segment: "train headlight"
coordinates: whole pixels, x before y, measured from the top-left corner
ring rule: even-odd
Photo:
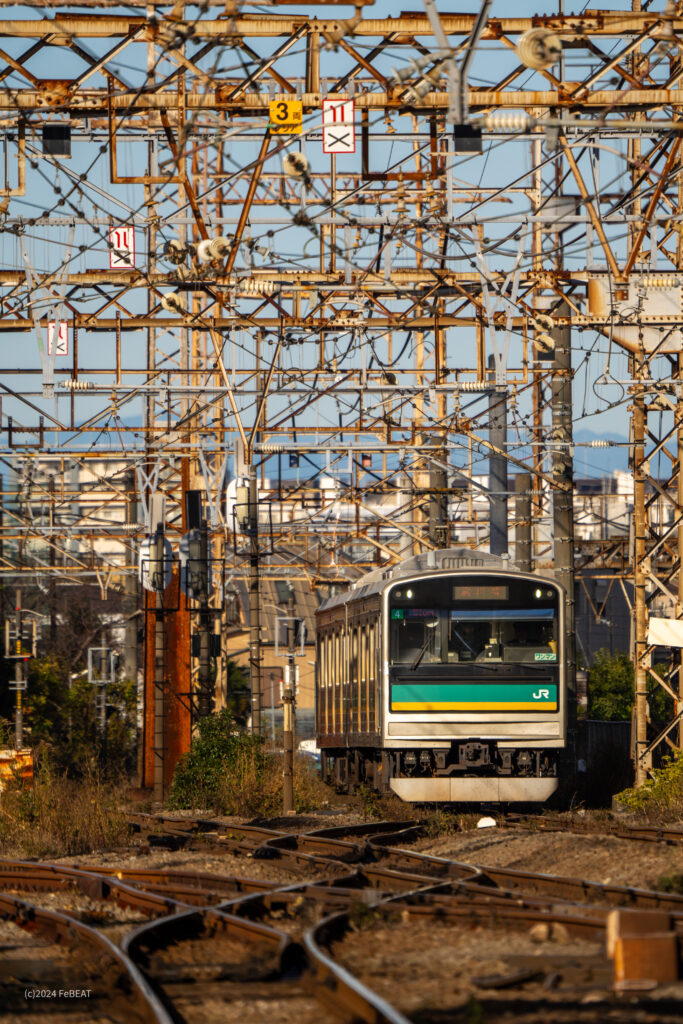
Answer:
[[[543,595],[543,591],[539,588],[537,588],[534,592],[534,597],[538,599],[540,599]]]
[[[410,589],[409,588],[406,592],[406,598],[410,600],[413,596],[413,591]]]

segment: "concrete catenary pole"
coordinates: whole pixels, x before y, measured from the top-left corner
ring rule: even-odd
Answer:
[[[296,626],[295,612],[296,610],[294,589],[290,590],[288,629],[288,663],[283,694],[283,728],[284,736],[283,740],[284,756],[283,779],[283,811],[286,813],[294,811],[293,783],[294,737],[294,703]]]
[[[531,475],[527,473],[518,473],[515,477],[515,560],[519,568],[529,573],[532,569],[531,524]]]
[[[503,387],[489,390],[489,441],[498,451],[490,451],[489,464],[490,550],[491,554],[501,555],[508,553],[508,496],[507,459],[505,454],[507,442],[507,390]],[[493,357],[489,357],[489,379],[495,380]]]
[[[569,751],[571,756],[576,734],[576,686],[574,556],[573,481],[573,421],[572,396],[571,329],[563,327],[551,329],[554,346],[553,373],[551,396],[552,420],[552,475],[556,485],[553,491],[553,555],[556,578],[565,588],[567,601],[565,627],[566,671],[568,702]],[[569,316],[569,306],[563,302],[556,308],[556,316]]]
[[[255,465],[250,459],[248,470],[248,532],[250,549],[249,568],[249,613],[250,617],[249,640],[249,654],[252,714],[252,732],[259,735],[261,731],[261,658],[260,613],[259,542],[258,484]]]
[[[211,681],[211,613],[209,602],[209,549],[208,528],[206,520],[203,516],[199,530],[199,592],[197,596],[199,604],[199,630],[198,687],[198,715],[201,719],[211,714],[213,703],[213,697]]]
[[[155,533],[152,548],[152,563],[155,599],[154,668],[154,759],[153,788],[155,801],[163,801],[165,793],[164,779],[165,767],[165,689],[164,666],[164,533],[163,526],[160,522]]]
[[[125,622],[124,631],[124,675],[126,679],[137,682],[138,666],[138,641],[137,590],[135,570],[135,549],[131,542],[126,549],[126,562],[128,570],[124,577],[123,609]],[[124,489],[126,496],[126,524],[131,527],[137,523],[137,513],[135,483],[135,474],[132,470],[124,476]]]
[[[21,590],[17,589],[15,593],[15,640],[16,650],[15,673],[16,694],[15,703],[15,746],[17,750],[23,749],[23,723],[22,670],[25,663],[22,657],[22,623]]]

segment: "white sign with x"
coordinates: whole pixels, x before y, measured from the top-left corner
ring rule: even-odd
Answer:
[[[348,99],[328,98],[323,101],[322,111],[323,131],[323,153],[330,154],[355,153],[354,101]]]
[[[69,338],[68,325],[66,321],[60,321],[59,326],[59,330],[55,346],[55,334],[56,322],[52,320],[47,323],[47,346],[48,356],[52,355],[54,347],[56,356],[68,356],[69,352]]]

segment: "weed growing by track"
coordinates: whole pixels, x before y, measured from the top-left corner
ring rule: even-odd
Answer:
[[[660,824],[677,821],[683,819],[683,755],[675,754],[665,760],[662,768],[654,770],[653,777],[638,788],[627,789],[616,796],[620,805],[632,813],[636,818],[655,824]]]
[[[180,760],[172,783],[169,800],[169,807],[202,809],[230,815],[252,815],[269,816],[282,810],[282,787],[283,767],[282,756],[268,751],[265,747],[262,738],[240,731],[230,713],[225,709],[200,721],[198,737],[193,741],[190,751]],[[297,813],[315,810],[329,800],[329,791],[315,776],[306,759],[296,756],[294,767],[294,800]]]
[[[683,874],[677,873],[662,875],[659,879],[655,887],[657,891],[661,892],[670,893],[683,894]]]
[[[482,813],[465,813],[447,810],[437,807],[421,820],[428,838],[436,838],[476,830],[478,821],[482,818]]]
[[[87,775],[77,780],[58,772],[47,760],[43,760],[35,773],[32,786],[23,788],[20,783],[10,784],[2,793],[0,808],[0,849],[4,855],[41,858],[86,853],[128,842],[129,829],[124,812],[120,809],[120,786],[93,775]]]
[[[356,809],[357,813],[362,817],[363,821],[401,821],[411,816],[407,812],[408,806],[392,793],[379,793],[365,783],[360,783],[355,789],[349,801],[349,806]]]

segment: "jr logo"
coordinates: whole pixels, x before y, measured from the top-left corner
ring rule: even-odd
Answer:
[[[536,693],[532,694],[534,700],[544,699],[549,699],[550,695],[550,691],[546,689],[541,689]]]

